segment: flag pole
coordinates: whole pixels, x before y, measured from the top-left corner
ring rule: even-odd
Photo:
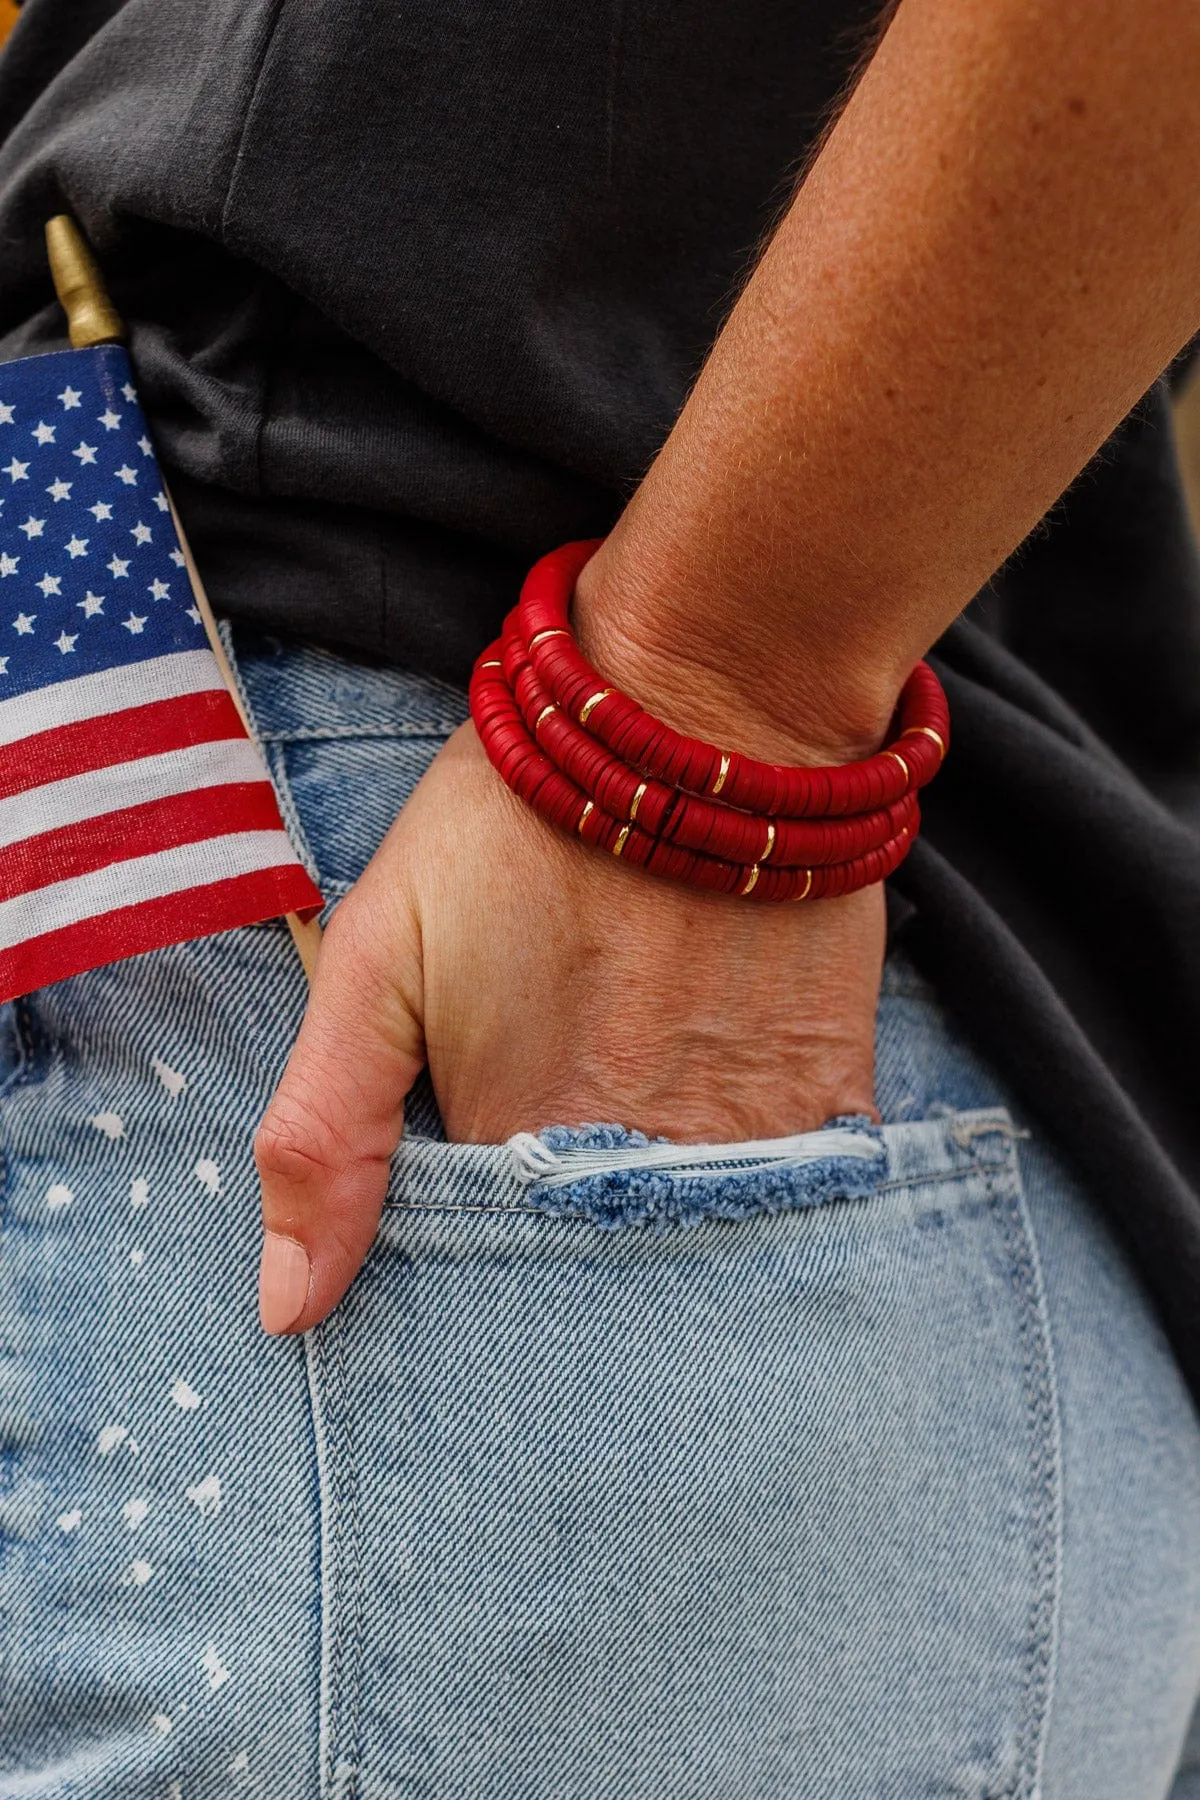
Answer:
[[[110,301],[101,272],[83,236],[69,215],[61,214],[48,221],[45,230],[49,262],[56,292],[67,318],[71,346],[79,349],[126,340],[124,324]],[[168,503],[184,558],[195,602],[216,662],[248,735],[253,739],[254,732],[223,645],[214,615],[177,512],[168,491]],[[285,917],[307,978],[311,981],[321,940],[321,929],[316,919],[304,923],[293,913]]]

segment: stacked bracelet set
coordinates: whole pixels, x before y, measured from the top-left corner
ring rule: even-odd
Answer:
[[[599,541],[564,545],[534,565],[500,638],[476,662],[470,689],[471,716],[490,759],[509,787],[550,823],[642,868],[701,889],[777,902],[842,895],[883,880],[899,866],[920,827],[917,791],[936,773],[948,745],[948,708],[940,683],[926,663],[917,664],[900,694],[894,741],[874,756],[845,766],[819,768],[775,766],[678,734],[604,681],[583,657],[569,625],[569,610],[576,580]]]

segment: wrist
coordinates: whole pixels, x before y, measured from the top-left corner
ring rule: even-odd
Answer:
[[[847,763],[873,754],[883,744],[908,669],[891,669],[886,663],[862,668],[840,648],[823,650],[804,635],[803,621],[789,621],[786,632],[772,626],[750,598],[703,590],[695,581],[656,579],[642,566],[635,573],[608,541],[584,569],[577,584],[571,618],[582,649],[602,674],[674,728],[767,761],[805,766]]]

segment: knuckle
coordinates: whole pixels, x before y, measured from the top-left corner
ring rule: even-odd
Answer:
[[[347,1150],[327,1126],[283,1097],[278,1095],[257,1129],[253,1148],[254,1160],[261,1179],[281,1181],[295,1187],[309,1187],[327,1182],[343,1167],[347,1159]]]

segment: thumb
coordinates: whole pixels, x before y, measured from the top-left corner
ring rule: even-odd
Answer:
[[[323,1319],[342,1297],[361,1264],[376,1232],[387,1186],[390,1160],[402,1133],[404,1097],[424,1062],[419,920],[409,899],[384,883],[361,883],[342,903],[325,933],[305,1017],[283,1076],[256,1134],[254,1153],[262,1188],[264,1238],[259,1287],[260,1319],[267,1333],[300,1332]]]

